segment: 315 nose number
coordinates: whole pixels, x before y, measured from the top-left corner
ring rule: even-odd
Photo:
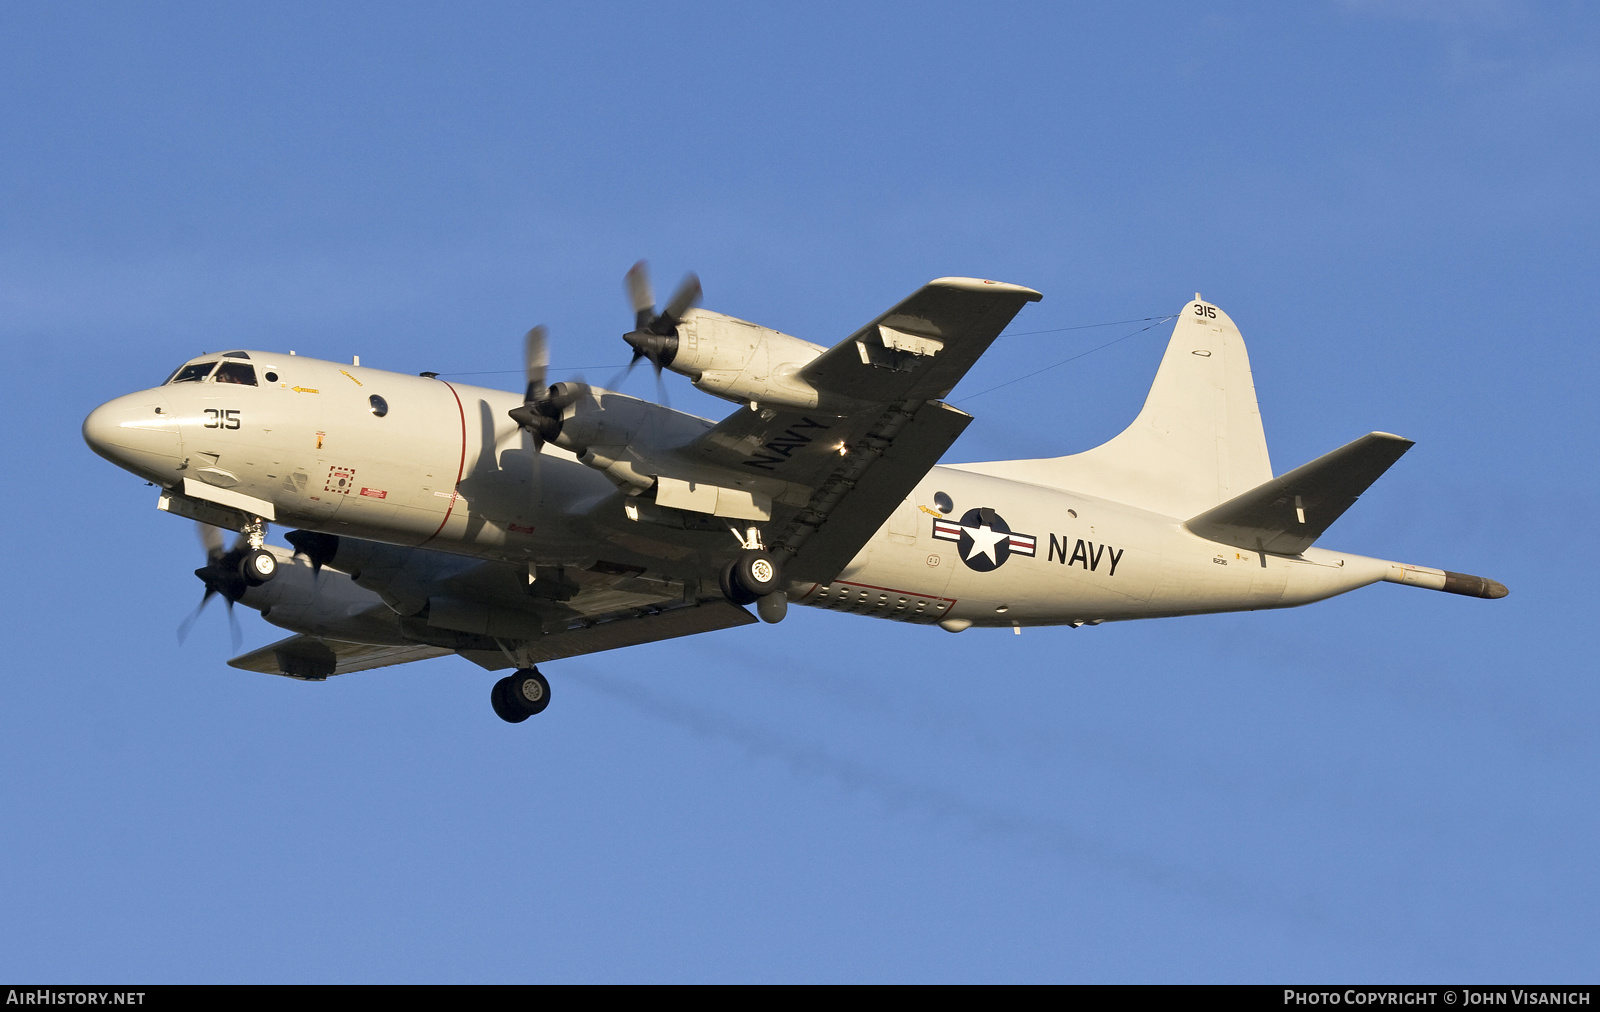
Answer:
[[[204,424],[204,428],[215,429],[238,430],[241,425],[239,409],[211,409],[207,408],[204,412],[208,419]]]

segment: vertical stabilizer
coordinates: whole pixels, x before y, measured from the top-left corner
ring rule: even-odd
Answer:
[[[1082,453],[1054,458],[955,465],[964,469],[1092,495],[1179,518],[1189,518],[1270,480],[1272,472],[1244,340],[1228,315],[1198,297],[1182,310],[1142,411],[1128,428],[1105,444]]]

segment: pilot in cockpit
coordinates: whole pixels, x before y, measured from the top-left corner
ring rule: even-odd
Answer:
[[[246,363],[231,361],[223,361],[212,378],[212,382],[248,385],[258,385],[253,366]]]

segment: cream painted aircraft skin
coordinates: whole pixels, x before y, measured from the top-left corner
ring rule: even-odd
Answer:
[[[971,419],[941,400],[1035,292],[1018,286],[955,277],[933,281],[831,349],[691,306],[698,281],[657,315],[641,273],[630,273],[639,325],[626,339],[643,356],[742,406],[720,424],[600,388],[543,384],[543,332],[529,332],[527,395],[268,351],[242,350],[192,359],[161,386],[112,400],[88,415],[83,435],[95,452],[159,486],[161,509],[242,534],[229,552],[213,537],[200,577],[211,594],[252,607],[296,635],[232,660],[234,666],[310,679],[456,652],[490,669],[516,667],[491,693],[496,713],[513,722],[545,708],[550,690],[536,662],[749,623],[782,619],[788,602],[964,631],[973,626],[1063,625],[1304,605],[1382,580],[1491,599],[1507,592],[1491,580],[1313,547],[1320,534],[1412,444],[1398,436],[1373,432],[1305,466],[1273,476],[1243,340],[1226,313],[1198,297],[1183,308],[1144,409],[1125,432],[1101,447],[1061,458],[933,466]],[[268,523],[292,526],[292,550],[265,543]]]

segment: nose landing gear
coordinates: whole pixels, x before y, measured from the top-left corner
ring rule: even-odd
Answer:
[[[491,690],[491,704],[497,716],[510,723],[519,723],[544,710],[549,703],[550,689],[548,682],[538,669],[530,667],[516,672],[496,682]]]
[[[250,522],[240,530],[247,540],[250,549],[242,555],[238,564],[238,573],[248,586],[258,586],[272,579],[278,566],[275,556],[264,548],[267,521],[259,517],[251,517]]]
[[[263,548],[256,548],[247,552],[239,562],[239,573],[246,583],[253,586],[258,586],[272,579],[277,570],[277,560],[271,553]]]

